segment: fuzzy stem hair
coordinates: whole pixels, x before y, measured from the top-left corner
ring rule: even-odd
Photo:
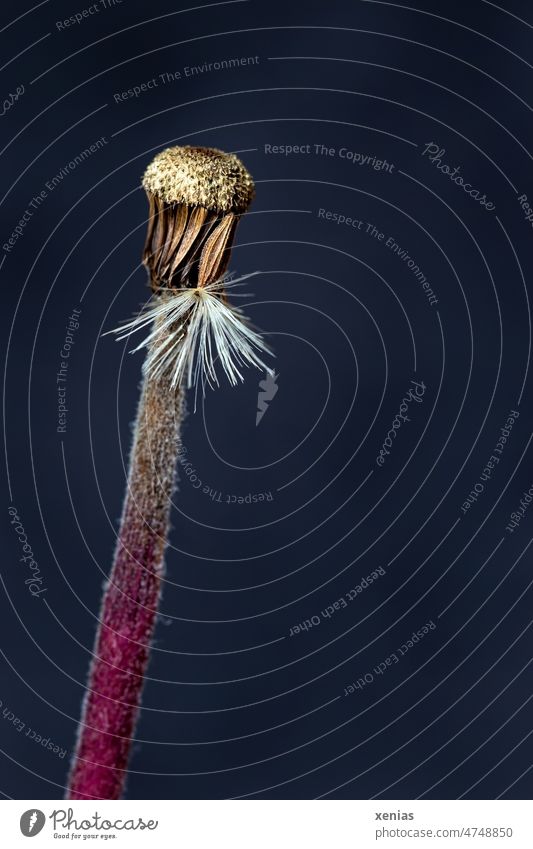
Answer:
[[[145,376],[137,413],[127,489],[112,570],[105,590],[95,648],[84,704],[77,745],[69,782],[68,799],[120,799],[123,793],[127,767],[157,615],[164,571],[164,555],[168,534],[171,499],[175,484],[176,459],[180,444],[180,429],[184,411],[183,390],[172,390],[165,379],[153,380]]]

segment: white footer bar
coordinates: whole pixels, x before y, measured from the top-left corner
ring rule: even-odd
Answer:
[[[34,847],[57,845],[160,847],[192,849],[363,849],[367,847],[401,847],[416,849],[455,847],[501,847],[505,849],[533,849],[533,830],[530,801],[280,801],[276,800],[208,801],[139,800],[90,802],[2,801],[0,816],[3,847],[28,846],[28,839],[35,837]]]

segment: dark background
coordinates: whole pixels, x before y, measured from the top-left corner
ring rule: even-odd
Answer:
[[[122,0],[61,31],[55,23],[91,5],[53,1],[36,4],[2,3],[2,100],[22,85],[25,91],[1,117],[1,244],[5,244],[35,195],[79,153],[104,136],[104,145],[48,192],[10,251],[1,250],[6,475],[2,575],[1,792],[10,798],[62,798],[105,578],[111,563],[143,356],[101,334],[135,312],[149,295],[140,258],[148,210],[139,177],[155,153],[169,144],[197,144],[238,151],[257,182],[257,198],[238,231],[231,267],[239,274],[261,271],[242,291],[252,292],[245,309],[275,347],[279,391],[256,428],[259,372],[250,371],[242,388],[212,391],[185,422],[184,441],[195,472],[220,502],[182,480],[175,502],[168,574],[127,789],[127,798],[496,798],[531,797],[531,506],[512,533],[505,529],[533,481],[529,301],[533,233],[516,198],[524,193],[533,199],[531,141],[532,10],[527,2],[419,2],[411,7],[379,2],[226,2],[187,7],[160,0],[147,4]],[[66,434],[57,433],[57,375],[68,316],[82,309],[68,368]],[[375,460],[413,378],[427,387],[380,469]],[[32,598],[8,508],[15,505],[40,568],[45,593]],[[478,482],[511,410],[520,414],[485,490],[466,513],[460,507]],[[379,566],[387,571],[345,608],[291,638],[291,627],[322,612]],[[442,159],[496,205],[488,211],[421,154],[430,141],[445,149]],[[432,305],[411,269],[384,244],[391,235],[426,276],[438,301]],[[429,621],[437,625],[381,676],[372,671]],[[184,68],[225,59],[258,56],[253,64],[185,77]],[[341,148],[392,163],[392,172],[354,163],[338,155]],[[310,154],[267,155],[265,145],[311,145]],[[117,104],[114,95],[155,78],[159,86]],[[320,208],[363,221],[361,230],[318,217]],[[272,501],[227,504],[227,496],[266,493]],[[61,748],[59,755],[29,737],[28,728]],[[366,676],[368,684],[345,697],[345,686]],[[365,231],[370,222],[386,235],[381,242]],[[334,149],[334,156],[315,155],[315,143]],[[182,78],[162,84],[158,75],[178,71]]]

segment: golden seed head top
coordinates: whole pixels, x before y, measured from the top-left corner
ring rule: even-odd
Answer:
[[[251,176],[237,156],[212,148],[185,146],[169,147],[159,153],[148,166],[142,180],[143,188],[167,203],[181,203],[196,207],[200,206],[210,210],[225,214],[231,212],[237,214],[243,213],[249,205],[254,195],[254,184]]]

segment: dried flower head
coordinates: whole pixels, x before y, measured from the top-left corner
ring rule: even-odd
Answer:
[[[155,379],[166,378],[174,389],[185,380],[188,387],[219,384],[214,366],[218,359],[232,386],[243,379],[242,366],[250,365],[271,373],[258,354],[269,351],[260,335],[250,327],[241,311],[227,303],[226,289],[240,281],[229,281],[226,271],[237,223],[253,197],[254,185],[251,176],[237,157],[212,148],[172,147],[159,153],[145,171],[143,182],[151,206],[143,260],[149,272],[154,296],[144,311],[132,320],[113,331],[120,340],[153,324],[151,332],[134,350],[147,346],[148,352],[144,367],[146,377]]]
[[[179,203],[194,207],[202,207],[207,210],[224,214],[231,212],[238,215],[246,211],[254,196],[254,184],[250,174],[236,155],[223,152],[217,149],[187,146],[167,148],[158,154],[146,169],[142,182],[146,191],[168,204]]]
[[[160,289],[203,286],[222,277],[228,265],[232,243],[240,216],[248,207],[254,195],[253,179],[235,154],[227,154],[215,149],[184,146],[168,148],[157,155],[144,172],[143,182],[150,204],[148,229],[143,257],[143,261],[149,272],[153,291],[157,293]]]

